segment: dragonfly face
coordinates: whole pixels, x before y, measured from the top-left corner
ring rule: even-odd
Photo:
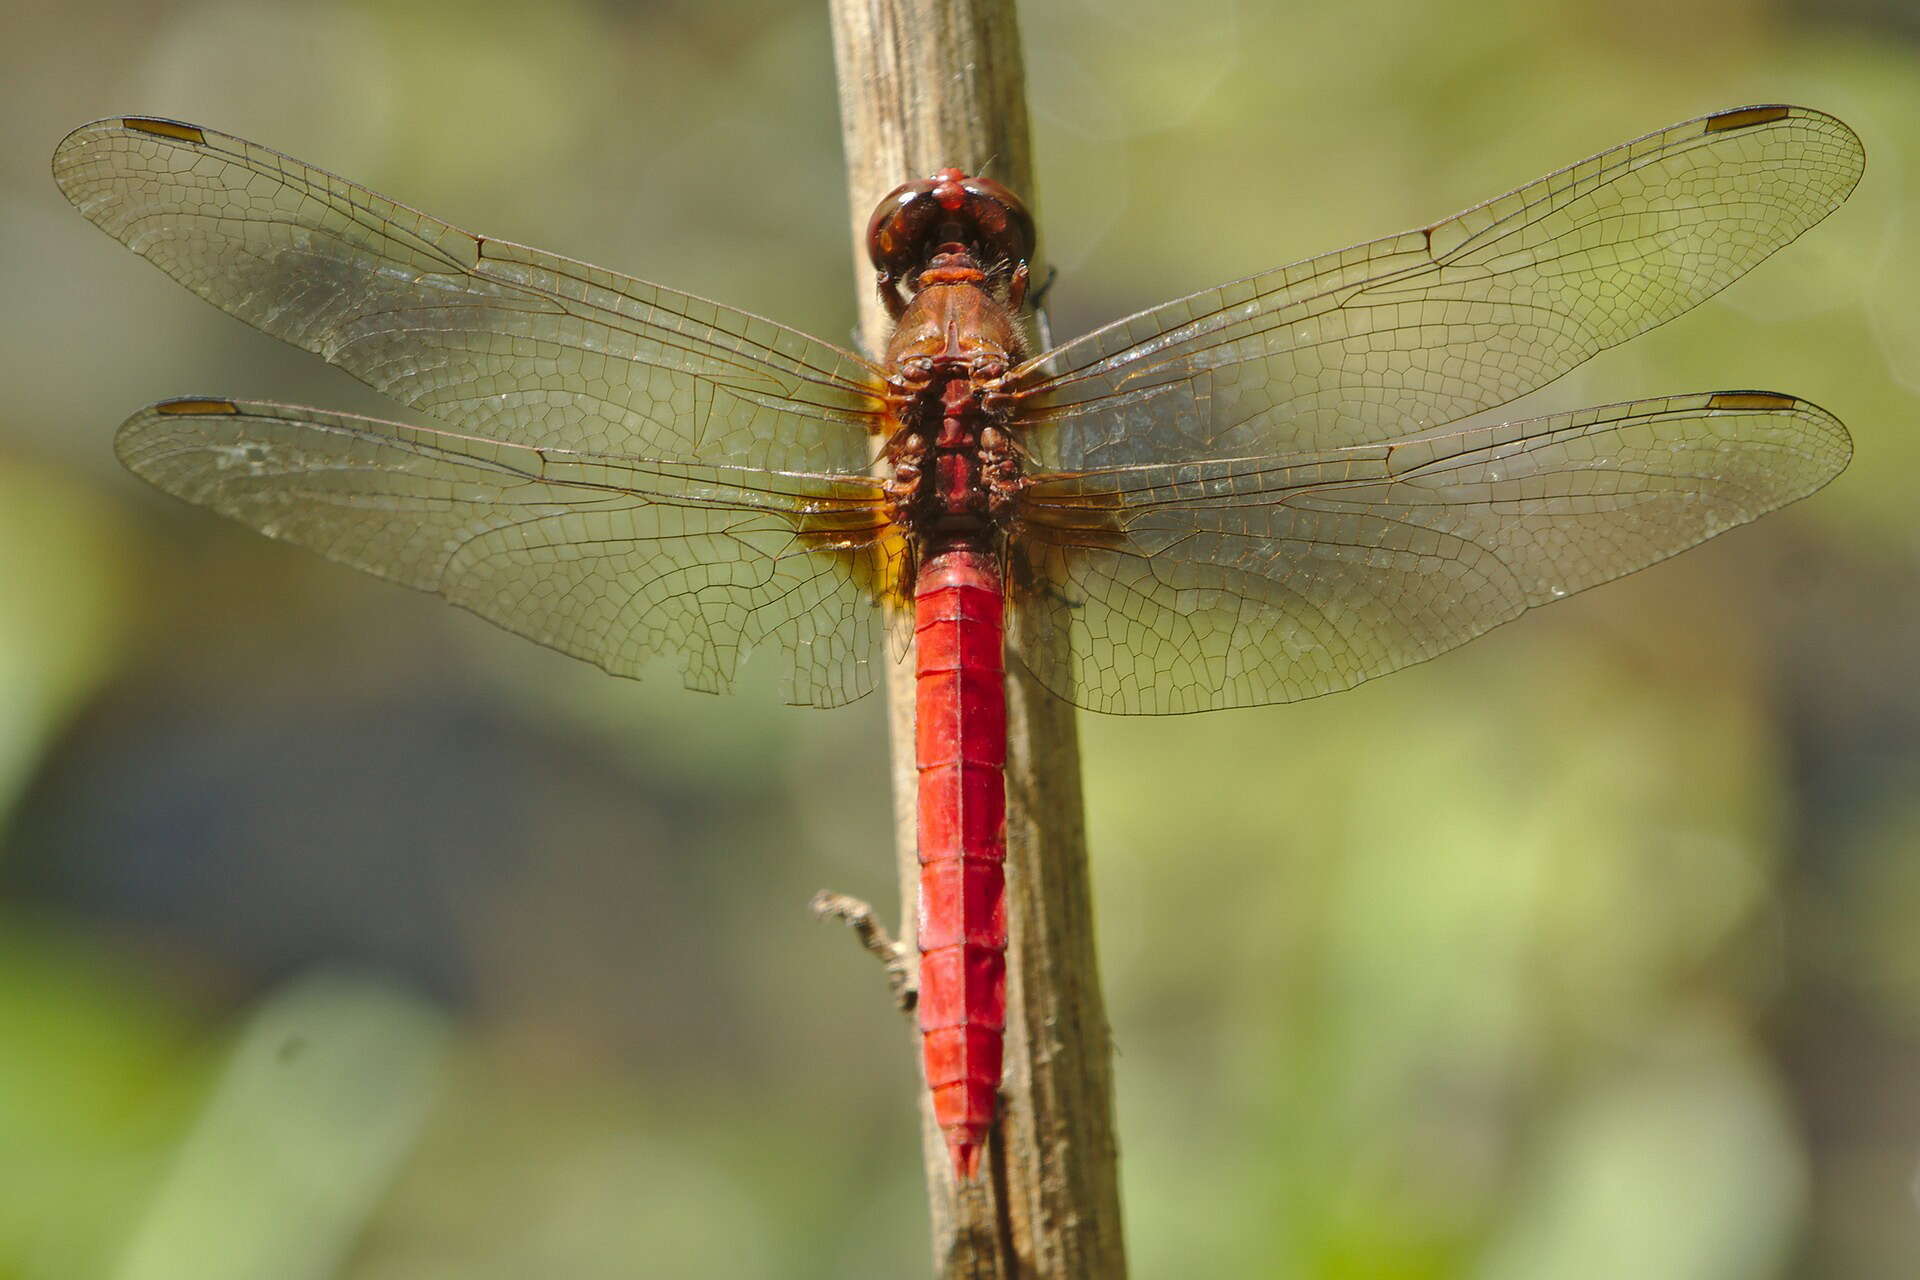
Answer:
[[[1036,355],[1018,337],[1035,230],[1019,200],[997,184],[950,169],[892,192],[869,223],[869,251],[897,330],[879,363],[759,317],[538,250],[474,235],[257,144],[181,122],[119,117],[81,127],[54,154],[55,180],[85,216],[217,307],[336,364],[440,425],[419,427],[287,405],[202,398],[159,402],[123,424],[116,445],[127,466],[165,490],[347,564],[444,597],[517,632],[628,677],[664,660],[694,689],[725,690],[747,650],[779,655],[789,702],[835,707],[870,690],[880,617],[914,607],[919,641],[923,890],[937,944],[923,968],[951,985],[923,988],[928,1070],[961,1169],[976,1157],[998,1075],[999,775],[993,733],[962,728],[1004,718],[1001,639],[1048,690],[1094,711],[1154,714],[1287,702],[1333,692],[1431,657],[1540,605],[1646,566],[1815,491],[1847,465],[1851,443],[1837,419],[1796,395],[1743,389],[1685,392],[1506,422],[1483,416],[1708,298],[1839,207],[1862,174],[1861,143],[1840,120],[1802,107],[1760,105],[1684,121],[1596,155],[1452,217],[1168,302]]]

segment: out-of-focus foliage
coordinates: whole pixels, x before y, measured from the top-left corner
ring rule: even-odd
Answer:
[[[768,683],[728,700],[612,681],[443,608],[273,546],[145,493],[111,464],[112,426],[153,398],[204,391],[381,411],[369,391],[213,312],[92,230],[58,198],[45,162],[66,127],[124,110],[200,119],[323,165],[458,222],[705,293],[835,338],[851,333],[854,295],[825,12],[815,3],[121,3],[15,7],[6,20],[0,322],[0,932],[0,1279],[341,1275],[358,1279],[911,1275],[924,1266],[911,1048],[870,962],[803,908],[822,885],[893,903],[879,708],[808,714],[773,706]],[[1845,210],[1716,301],[1549,387],[1522,412],[1699,388],[1763,386],[1811,397],[1854,429],[1858,461],[1834,486],[1787,514],[1361,691],[1301,706],[1162,721],[1084,720],[1104,968],[1116,1036],[1128,1227],[1138,1273],[1396,1279],[1911,1277],[1920,1254],[1913,1081],[1920,1076],[1920,531],[1913,492],[1920,469],[1920,32],[1895,6],[1674,3],[1364,0],[1333,6],[1037,0],[1024,10],[1054,328],[1063,335],[1179,292],[1442,215],[1641,131],[1723,106],[1785,99],[1835,111],[1867,140],[1869,175]]]

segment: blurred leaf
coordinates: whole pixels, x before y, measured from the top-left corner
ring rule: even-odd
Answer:
[[[270,1000],[248,1020],[199,1118],[141,1221],[116,1275],[121,1280],[315,1280],[334,1274],[411,1146],[436,1089],[435,1068],[446,1032],[437,1016],[382,984],[334,976],[304,980]]]

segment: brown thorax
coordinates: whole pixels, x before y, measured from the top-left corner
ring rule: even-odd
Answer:
[[[895,430],[885,450],[891,470],[886,489],[890,517],[927,540],[978,539],[1007,516],[1020,480],[1020,458],[1009,425],[1016,404],[1005,380],[1026,354],[1016,315],[1026,299],[1033,242],[1031,221],[1015,196],[997,184],[947,169],[921,182],[905,184],[882,201],[869,225],[869,248],[882,298],[897,323],[885,351],[886,395]]]

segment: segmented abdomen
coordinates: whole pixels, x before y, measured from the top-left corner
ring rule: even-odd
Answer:
[[[995,1112],[1005,1021],[1006,910],[1004,902],[1006,710],[1002,640],[1003,596],[998,567],[992,555],[976,550],[947,550],[928,557],[916,580],[916,762],[918,773],[918,846],[921,869],[918,938],[921,960],[918,1006],[925,1071],[936,1115],[960,1177],[973,1177]]]

